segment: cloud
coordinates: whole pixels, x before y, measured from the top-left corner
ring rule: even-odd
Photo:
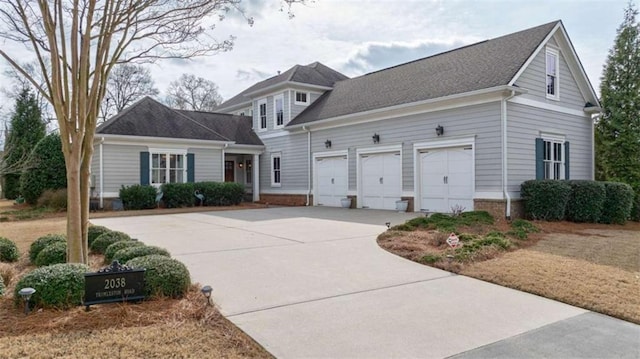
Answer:
[[[236,78],[241,81],[250,82],[252,83],[260,81],[266,78],[271,76],[271,73],[263,72],[254,68],[247,70],[241,69],[237,70],[236,74]]]
[[[456,48],[464,46],[465,42],[458,40],[454,40],[450,42],[431,42],[409,43],[394,42],[390,43],[369,43],[360,48],[341,66],[341,70],[346,74],[357,75],[390,67],[426,57]]]

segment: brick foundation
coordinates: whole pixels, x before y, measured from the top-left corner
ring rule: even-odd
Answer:
[[[273,205],[294,206],[305,206],[307,199],[306,195],[275,194],[265,194],[261,193],[259,203],[269,204]],[[313,196],[309,196],[309,204],[312,205],[313,203]]]
[[[486,211],[490,213],[494,218],[499,219],[504,219],[506,211],[506,200],[478,199],[474,199],[474,210],[479,211]],[[523,204],[521,200],[511,200],[511,219],[524,218],[524,211]]]

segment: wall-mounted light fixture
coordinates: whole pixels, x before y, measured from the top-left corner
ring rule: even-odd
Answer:
[[[238,164],[238,168],[242,169],[244,165],[243,162],[239,162]]]
[[[330,147],[331,149],[332,144],[331,140],[327,139],[324,143],[325,144],[325,148],[329,149]]]
[[[438,136],[442,136],[444,133],[444,128],[440,125],[438,125],[435,130],[436,130],[437,137]]]
[[[375,133],[374,134],[372,137],[373,143],[376,144],[380,142],[380,138],[379,134]]]

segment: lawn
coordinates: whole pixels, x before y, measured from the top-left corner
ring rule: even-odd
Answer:
[[[215,307],[208,306],[197,285],[193,285],[187,296],[178,300],[167,299],[147,301],[139,304],[113,304],[92,306],[88,313],[81,307],[66,311],[38,310],[25,317],[21,309],[13,306],[13,288],[19,277],[33,268],[29,265],[27,252],[31,242],[44,234],[65,232],[66,218],[59,217],[19,221],[13,220],[0,223],[0,235],[15,241],[22,255],[20,261],[14,264],[0,263],[0,275],[11,278],[5,296],[0,299],[0,358],[35,357],[39,358],[84,357],[135,357],[142,358],[165,357],[179,358],[194,357],[254,358],[271,358],[272,356],[240,330],[223,317]],[[0,201],[0,212],[26,211],[12,206],[9,201]],[[102,258],[91,255],[91,266],[96,269],[102,265]]]
[[[445,241],[452,228],[438,229],[430,227],[403,230],[391,229],[377,238],[380,246],[393,253],[418,262],[516,289],[525,291],[640,324],[640,223],[628,223],[624,225],[579,224],[566,222],[533,222],[540,232],[529,233],[526,239],[521,239],[514,235],[505,235],[510,244],[506,249],[489,241],[487,246],[477,246],[478,239],[493,231],[507,233],[514,230],[505,221],[495,224],[461,224],[454,231],[463,239],[462,244],[477,249],[469,255],[461,255],[463,249],[451,250]],[[475,242],[469,242],[468,237],[475,238]]]

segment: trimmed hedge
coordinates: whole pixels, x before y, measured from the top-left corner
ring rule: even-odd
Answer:
[[[164,194],[162,200],[166,208],[194,207],[196,198],[194,194],[195,190],[193,183],[166,183],[161,186],[161,190]]]
[[[619,224],[623,224],[630,218],[634,199],[634,193],[631,187],[627,184],[615,182],[604,182],[605,192],[605,200],[603,205],[603,209],[600,222],[610,224],[614,223]]]
[[[160,247],[154,246],[135,246],[133,247],[125,248],[118,251],[113,255],[113,260],[116,260],[121,263],[125,263],[132,259],[145,256],[152,255],[158,255],[167,257],[171,257],[169,253],[166,249]]]
[[[604,202],[606,197],[605,185],[601,182],[586,180],[570,180],[568,182],[571,187],[571,192],[566,209],[566,219],[573,222],[580,222],[597,223],[600,219],[602,215]]]
[[[133,247],[144,246],[144,243],[136,240],[129,241],[122,241],[116,242],[112,244],[107,247],[104,253],[104,263],[109,264],[113,262],[115,254],[119,251],[123,249]]]
[[[19,253],[16,244],[12,241],[4,237],[0,237],[0,262],[16,262],[19,258]]]
[[[66,242],[53,242],[40,251],[35,260],[34,264],[39,267],[52,265],[54,264],[65,263],[67,258],[67,246]]]
[[[14,303],[18,307],[24,306],[24,302],[18,293],[21,288],[32,287],[37,291],[31,297],[30,302],[32,306],[41,307],[48,307],[60,309],[65,309],[82,304],[85,283],[84,274],[89,271],[89,267],[83,264],[73,263],[63,263],[38,268],[27,274],[16,284],[14,295]]]
[[[90,248],[93,242],[94,242],[96,238],[105,233],[110,232],[112,231],[106,227],[102,226],[92,225],[88,227],[88,245]]]
[[[48,234],[35,240],[30,246],[29,254],[29,258],[31,263],[35,263],[35,261],[39,253],[46,247],[52,243],[57,242],[62,242],[66,243],[66,236],[59,234]]]
[[[205,196],[205,200],[204,205],[209,206],[224,206],[237,205],[241,203],[245,194],[245,190],[243,185],[235,182],[199,182],[194,184],[194,190],[197,190]]]
[[[151,209],[156,207],[155,199],[157,194],[156,188],[149,185],[133,185],[128,187],[122,186],[119,192],[119,196],[122,201],[125,210],[134,210]]]
[[[635,198],[631,212],[631,214],[630,219],[633,221],[640,222],[640,191],[635,194]]]
[[[147,256],[135,258],[127,262],[126,265],[135,268],[142,268],[146,269],[144,274],[146,295],[150,297],[158,297],[165,296],[177,298],[182,296],[187,292],[191,282],[189,272],[184,264],[174,259],[158,255],[151,255]]]
[[[90,248],[92,252],[100,254],[104,254],[107,247],[114,243],[121,241],[130,241],[131,237],[125,233],[117,231],[110,231],[99,236],[92,242]]]
[[[522,183],[521,188],[521,196],[524,202],[525,217],[536,220],[558,221],[565,219],[565,209],[571,193],[571,187],[566,181],[548,180],[530,180]]]

